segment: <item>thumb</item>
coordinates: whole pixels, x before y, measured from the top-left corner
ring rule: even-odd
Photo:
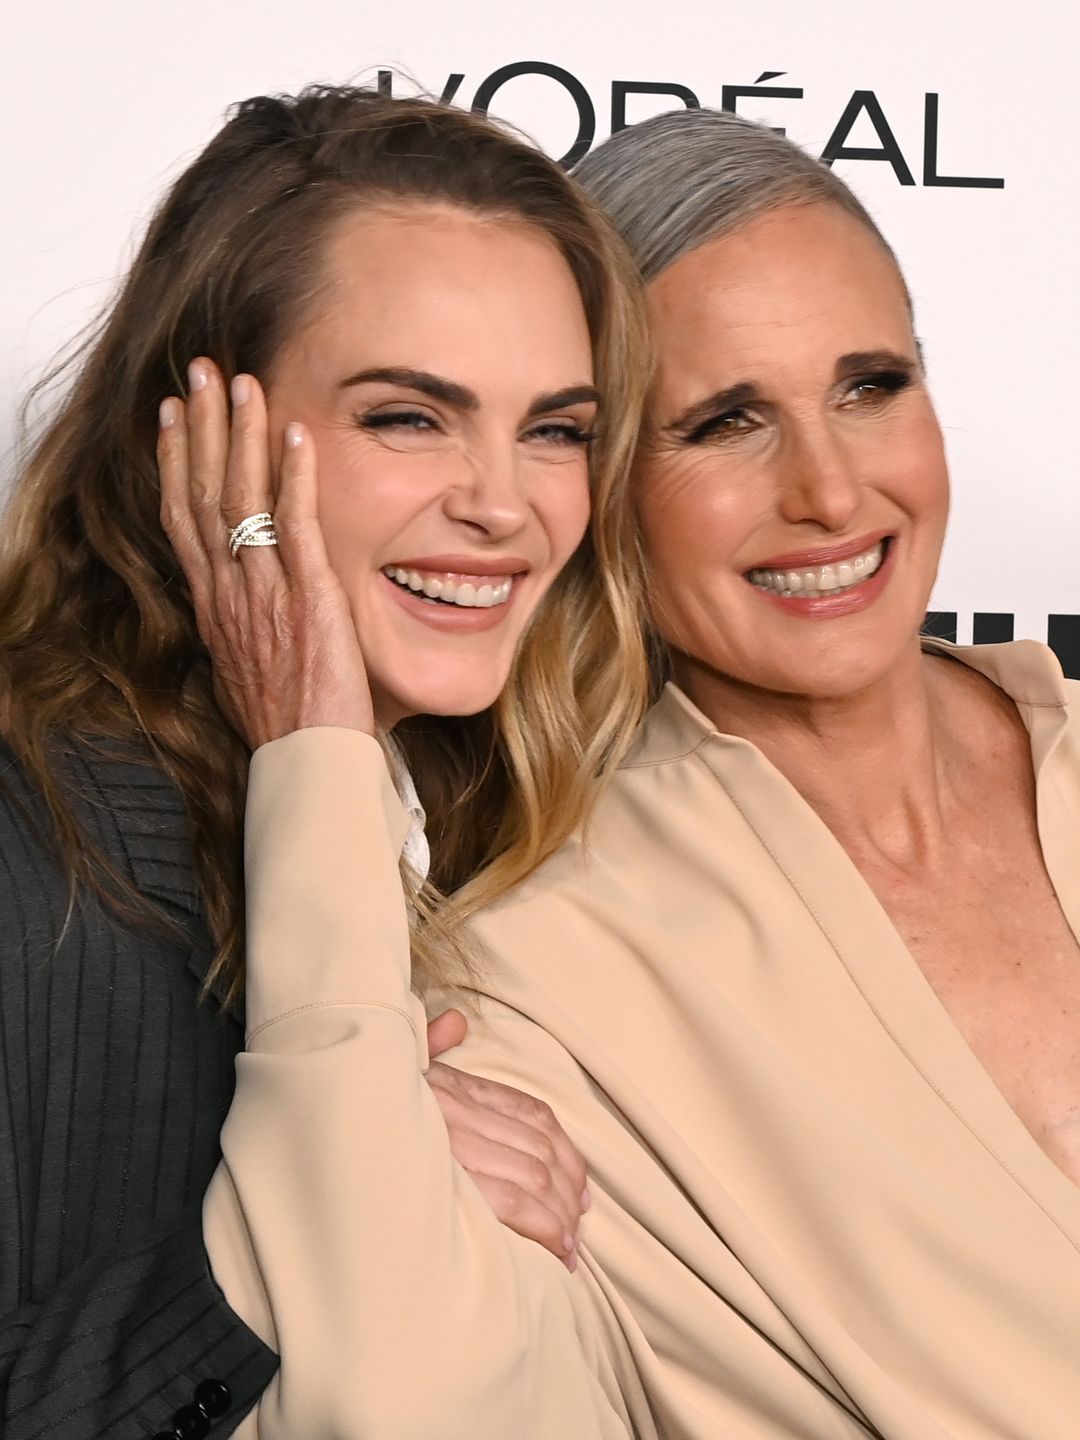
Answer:
[[[433,1059],[463,1043],[468,1032],[468,1022],[464,1014],[456,1009],[450,1009],[443,1012],[428,1024],[427,1031],[429,1057]]]

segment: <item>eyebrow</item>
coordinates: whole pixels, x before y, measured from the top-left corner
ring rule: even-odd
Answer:
[[[855,378],[862,374],[897,370],[909,373],[919,368],[917,361],[900,353],[884,349],[864,352],[853,352],[842,356],[836,361],[835,374],[837,380]]]
[[[474,392],[461,385],[429,372],[405,367],[377,367],[355,373],[340,382],[340,390],[367,383],[380,382],[413,389],[461,410],[473,411],[479,408],[480,400]]]
[[[732,386],[722,389],[695,403],[664,427],[667,431],[683,434],[691,432],[706,421],[718,415],[750,403],[760,397],[756,386],[749,382],[741,382]]]
[[[530,419],[553,411],[587,403],[599,405],[602,398],[600,393],[594,386],[581,384],[565,388],[561,390],[538,396],[530,405],[525,418]]]
[[[462,411],[473,412],[480,408],[480,399],[476,393],[464,386],[432,373],[407,367],[377,367],[355,373],[340,382],[339,388],[343,389],[367,383],[386,383],[412,389]],[[584,384],[567,387],[557,391],[539,395],[531,402],[526,413],[527,420],[556,410],[585,403],[599,404],[602,396],[594,386]]]
[[[752,403],[760,399],[760,389],[753,382],[740,382],[722,389],[695,403],[664,428],[671,433],[689,434],[700,425],[716,416]],[[839,381],[864,375],[896,370],[908,373],[918,370],[918,361],[893,351],[883,349],[863,352],[851,352],[838,358],[835,368],[835,379]]]

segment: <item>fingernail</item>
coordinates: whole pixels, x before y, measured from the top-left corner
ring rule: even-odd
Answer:
[[[567,1257],[566,1264],[571,1273],[575,1272],[578,1265],[578,1256],[576,1250]]]
[[[303,440],[303,432],[302,428],[299,424],[292,422],[285,427],[285,443],[291,448],[295,448],[301,445]]]
[[[583,1214],[588,1211],[591,1205],[591,1197],[588,1188],[584,1188],[581,1194],[580,1201]]]
[[[564,1253],[568,1254],[573,1251],[575,1243],[574,1237],[568,1232],[563,1235],[563,1243]]]
[[[235,406],[241,406],[246,403],[249,397],[250,389],[248,377],[244,375],[237,375],[231,380],[230,391],[232,401]]]
[[[171,398],[167,398],[161,402],[159,409],[159,423],[162,428],[169,428],[176,422],[177,416],[177,410],[175,401]]]
[[[207,373],[204,366],[193,360],[188,367],[188,378],[190,387],[193,391],[203,389],[207,383]]]

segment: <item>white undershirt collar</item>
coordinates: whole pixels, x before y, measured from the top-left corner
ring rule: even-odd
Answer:
[[[393,759],[393,779],[400,801],[410,817],[410,824],[403,846],[402,855],[421,880],[426,880],[430,870],[430,849],[425,830],[426,816],[403,752],[391,736],[386,736],[386,745]]]

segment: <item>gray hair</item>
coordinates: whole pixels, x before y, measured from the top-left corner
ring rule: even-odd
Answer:
[[[870,230],[896,264],[895,255],[869,213],[844,181],[782,134],[730,112],[690,108],[659,115],[617,133],[591,153],[574,170],[575,177],[612,218],[646,282],[687,253],[716,238],[736,230],[766,212],[791,204],[828,202],[842,208]]]

